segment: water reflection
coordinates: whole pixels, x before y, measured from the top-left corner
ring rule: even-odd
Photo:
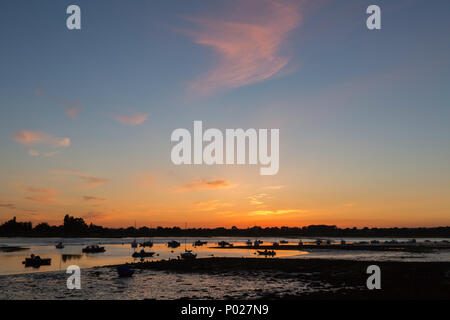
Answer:
[[[61,254],[61,258],[63,262],[66,262],[72,260],[78,260],[82,258],[82,254]]]

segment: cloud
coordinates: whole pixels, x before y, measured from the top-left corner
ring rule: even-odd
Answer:
[[[30,201],[43,203],[44,202],[49,202],[55,199],[53,197],[43,196],[28,196],[23,199],[25,199]]]
[[[264,189],[275,190],[279,190],[284,188],[286,186],[280,185],[275,185],[273,186],[268,186],[264,187]]]
[[[28,153],[30,153],[28,154],[34,157],[38,157],[39,156],[39,152],[33,149],[30,149]]]
[[[97,202],[100,201],[104,201],[108,199],[104,198],[101,198],[93,196],[83,196],[83,198],[82,196],[83,200],[88,201],[93,201]]]
[[[48,157],[46,158],[52,157],[57,154],[58,154],[58,151],[52,151],[54,152],[49,152],[45,153],[41,156],[46,157]]]
[[[84,219],[93,219],[102,217],[105,215],[101,212],[95,211],[91,211],[81,217]]]
[[[0,208],[3,208],[11,210],[16,210],[21,211],[21,214],[28,215],[35,215],[36,210],[34,209],[30,209],[21,207],[17,207],[15,204],[11,203],[0,203]]]
[[[24,199],[35,202],[48,202],[54,200],[54,195],[58,192],[54,189],[38,188],[30,186],[26,187],[21,185],[18,186],[28,194]]]
[[[290,209],[285,209],[281,210],[258,210],[249,212],[249,215],[252,216],[264,216],[279,215],[293,213],[304,213],[309,212],[308,210]]]
[[[52,157],[57,154],[58,154],[58,151],[55,151],[43,153],[42,154],[37,151],[33,149],[29,149],[28,153],[30,154],[28,155],[35,157],[39,157],[39,156],[47,158]]]
[[[16,141],[28,147],[38,144],[44,144],[49,145],[55,147],[66,147],[70,146],[70,138],[58,138],[50,134],[43,132],[38,131],[34,131],[22,130],[23,131],[18,131],[14,133],[13,138]],[[30,154],[36,155],[37,151],[31,150]]]
[[[66,108],[66,114],[70,116],[70,117],[74,119],[77,118],[78,115],[81,110],[81,106],[73,106]]]
[[[10,203],[0,203],[0,208],[3,208],[12,210],[16,209],[16,206],[14,204]]]
[[[355,203],[351,202],[343,204],[348,207],[352,207],[356,205]]]
[[[198,92],[205,94],[222,89],[230,89],[259,82],[280,74],[280,71],[286,67],[290,59],[280,54],[282,47],[285,43],[289,32],[296,28],[301,22],[299,3],[267,0],[247,1],[245,5],[241,5],[240,12],[221,18],[187,18],[197,26],[199,30],[183,32],[193,38],[195,43],[211,48],[216,53],[217,62],[206,74],[190,84],[191,88]]]
[[[135,126],[141,124],[147,119],[148,115],[144,113],[140,112],[133,111],[129,111],[123,114],[113,116],[114,119],[119,122],[125,125]]]
[[[228,207],[232,205],[229,203],[223,203],[218,200],[208,200],[206,201],[197,201],[192,204],[194,204],[196,208],[194,209],[201,211],[210,211],[219,209],[224,207]]]
[[[56,194],[56,190],[52,189],[46,189],[40,188],[29,187],[25,188],[25,191],[32,193],[45,194]]]
[[[59,97],[37,88],[37,89],[34,90],[35,94],[43,96],[47,99],[56,104],[64,108],[67,115],[74,119],[77,118],[78,115],[81,110],[81,104],[75,101],[74,101]]]
[[[268,194],[262,193],[258,194],[256,194],[252,196],[249,196],[248,199],[250,200],[250,204],[257,205],[263,205],[264,203],[264,199],[268,198]]]
[[[109,179],[96,177],[80,172],[68,170],[54,170],[53,173],[55,174],[59,174],[75,176],[87,183],[89,187],[96,187],[104,184],[110,181]]]
[[[210,189],[231,188],[232,186],[230,183],[224,180],[218,180],[208,181],[204,179],[197,179],[190,183],[185,185],[177,189],[177,191],[193,190],[208,189]]]

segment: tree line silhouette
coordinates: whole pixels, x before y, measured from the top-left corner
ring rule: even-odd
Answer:
[[[52,226],[45,222],[40,223],[33,227],[31,222],[18,222],[15,217],[8,221],[0,225],[0,237],[150,237],[164,237],[173,236],[177,237],[188,236],[202,237],[217,236],[268,237],[450,237],[450,227],[434,227],[428,228],[424,227],[412,228],[370,228],[366,227],[362,228],[339,228],[334,225],[312,225],[301,227],[265,227],[255,226],[247,228],[238,228],[234,226],[230,228],[219,227],[215,228],[193,228],[183,229],[179,227],[163,227],[149,228],[145,226],[140,228],[129,227],[125,228],[108,228],[86,223],[83,218],[77,218],[69,215],[65,215],[62,225],[56,226]]]

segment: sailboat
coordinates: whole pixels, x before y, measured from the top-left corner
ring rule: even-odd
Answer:
[[[146,248],[144,247],[149,247],[149,248],[153,247],[153,242],[149,239],[148,241],[144,241],[144,242],[140,244],[140,246]],[[150,228],[151,230],[151,225]]]
[[[185,248],[184,252],[180,254],[180,258],[186,260],[191,260],[196,259],[197,255],[192,252],[192,250],[187,250],[186,245],[186,237],[185,239]],[[187,225],[186,224],[185,229],[187,229]]]
[[[133,248],[137,248],[138,246],[138,244],[136,240],[136,236],[135,238],[131,244],[132,249]],[[136,220],[135,222],[135,235],[136,233]]]

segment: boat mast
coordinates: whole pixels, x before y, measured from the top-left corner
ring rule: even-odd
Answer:
[[[185,235],[185,242],[184,240],[185,244],[185,252],[187,250],[186,245],[186,233]],[[185,222],[185,233],[187,230],[187,222]]]

